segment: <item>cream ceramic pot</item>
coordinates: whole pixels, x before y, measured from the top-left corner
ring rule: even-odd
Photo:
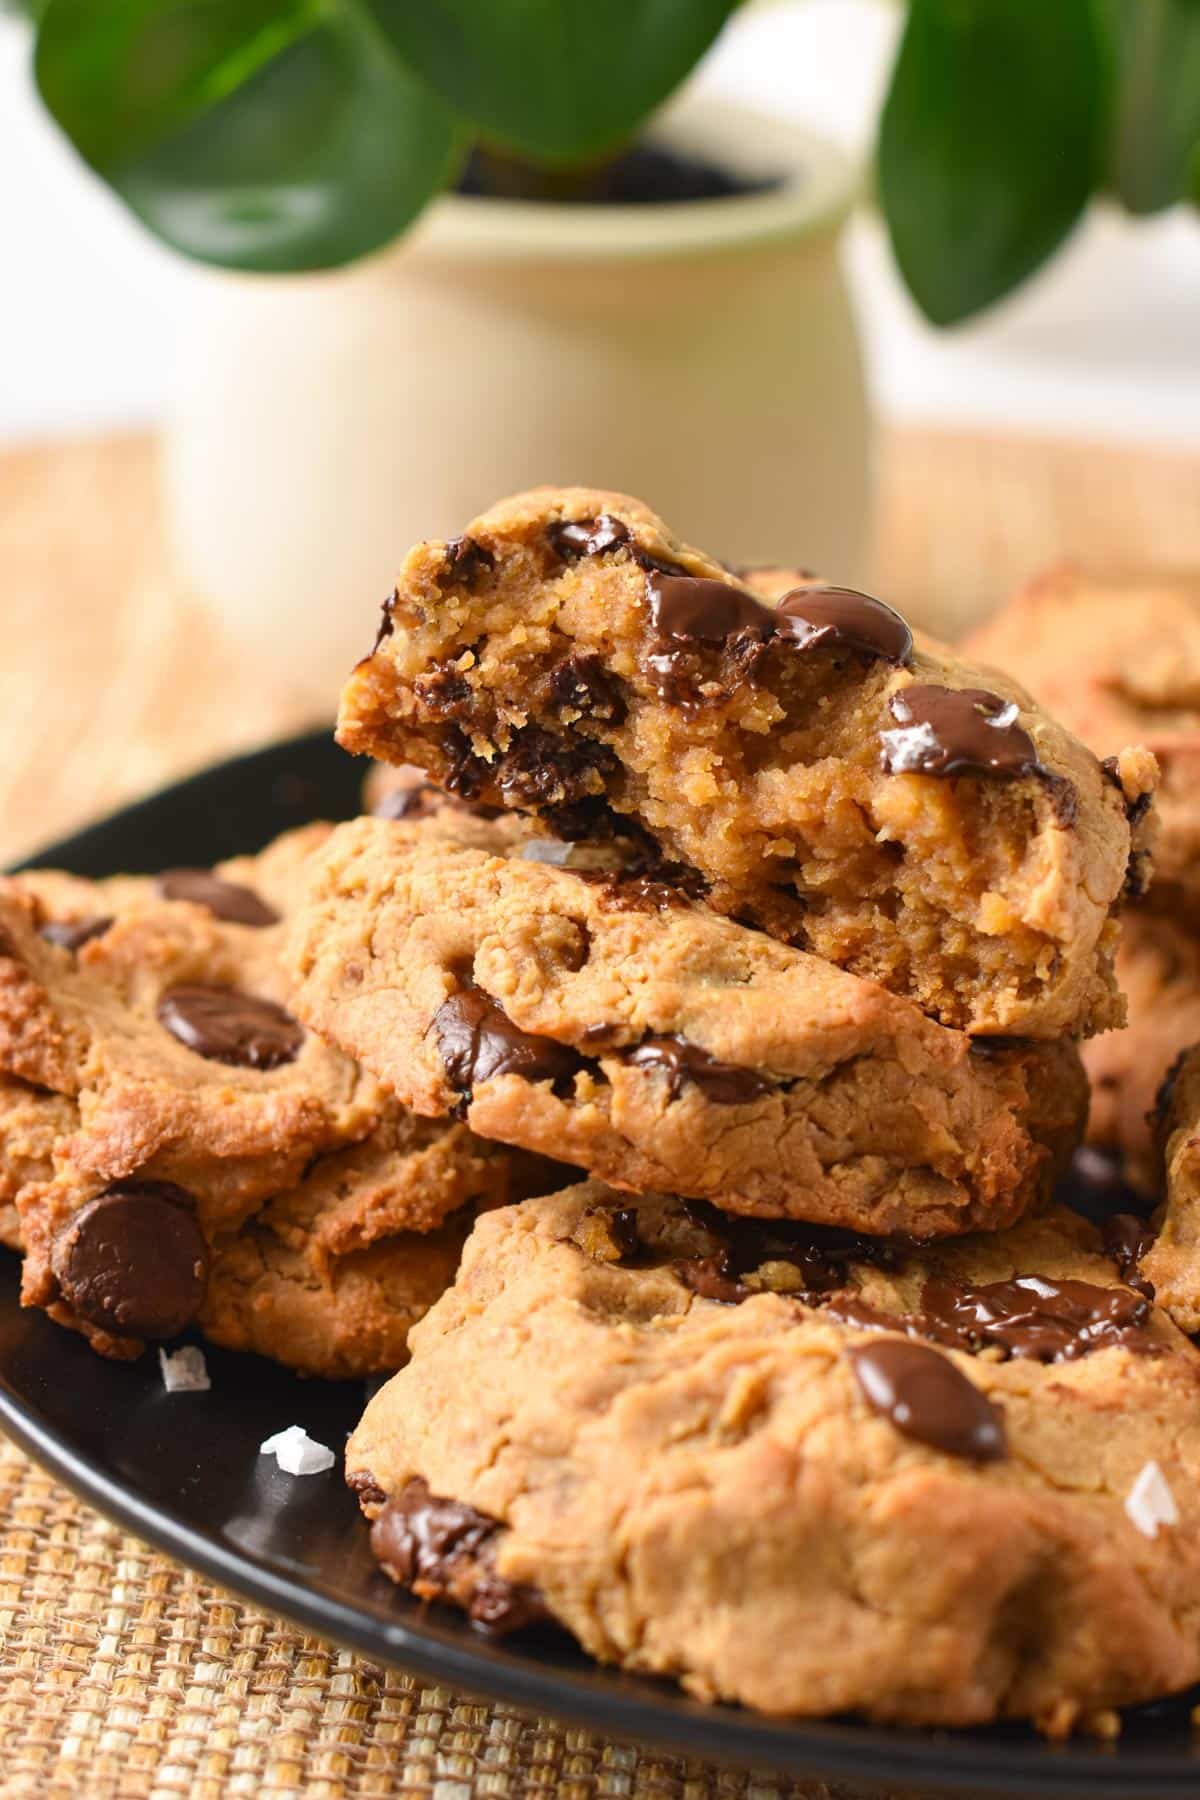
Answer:
[[[202,277],[185,342],[164,458],[170,522],[182,573],[221,616],[239,649],[328,713],[347,668],[369,645],[379,604],[407,547],[419,537],[450,536],[500,495],[534,484],[578,482],[624,489],[645,499],[685,536],[729,561],[798,563],[853,582],[863,544],[869,487],[868,422],[856,333],[839,262],[838,239],[855,188],[850,168],[829,146],[791,125],[687,98],[662,115],[655,136],[750,173],[782,176],[772,191],[709,202],[637,207],[578,207],[444,197],[397,247],[343,272],[300,278]]]

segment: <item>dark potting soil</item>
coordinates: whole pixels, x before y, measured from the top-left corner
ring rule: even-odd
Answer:
[[[633,145],[613,161],[585,170],[554,171],[539,168],[473,147],[457,184],[457,192],[469,196],[590,205],[654,205],[737,197],[770,191],[782,185],[782,177],[749,178],[701,158],[682,155],[661,145],[646,142]]]

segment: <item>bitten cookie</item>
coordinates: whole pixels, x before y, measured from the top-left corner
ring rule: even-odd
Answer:
[[[1156,800],[1162,828],[1155,850],[1155,879],[1149,904],[1172,910],[1181,898],[1200,903],[1200,577],[1165,573],[1100,573],[1066,561],[1032,580],[963,646],[971,657],[1004,669],[1027,686],[1056,718],[1101,756],[1110,758],[1130,742],[1148,747],[1162,770]]]
[[[1194,1049],[1182,1054],[1161,1088],[1158,1122],[1159,1148],[1165,1168],[1165,1200],[1154,1219],[1156,1234],[1147,1233],[1148,1242],[1135,1263],[1140,1275],[1152,1284],[1159,1304],[1189,1333],[1200,1332],[1200,1050]]]
[[[1080,1130],[1087,1095],[1073,1045],[974,1041],[931,1022],[913,1003],[719,915],[646,878],[555,865],[559,857],[587,857],[587,847],[535,840],[506,857],[428,837],[424,826],[364,819],[337,828],[311,863],[307,899],[295,910],[288,949],[297,1010],[321,1033],[378,1075],[406,1105],[431,1116],[458,1113],[480,1134],[561,1159],[631,1189],[666,1186],[746,1213],[799,1216],[874,1233],[904,1232],[925,1237],[1008,1223],[1039,1196]]]
[[[426,768],[437,782],[463,795],[540,814],[560,836],[637,833],[715,907],[912,999],[941,1022],[977,1033],[1050,1037],[1105,1028],[1123,1017],[1110,966],[1117,931],[1112,915],[1146,822],[1131,826],[1154,784],[1153,758],[1132,752],[1120,759],[1114,786],[1092,755],[1035,707],[1021,688],[913,643],[903,619],[873,597],[807,584],[775,603],[701,553],[679,543],[649,509],[623,496],[583,489],[543,489],[500,503],[451,543],[424,543],[409,553],[373,651],[351,675],[342,697],[338,739],[349,749]]]
[[[550,1615],[601,1660],[680,1679],[693,1693],[781,1714],[863,1713],[875,1719],[941,1726],[1029,1716],[1058,1734],[1086,1713],[1179,1690],[1200,1676],[1200,1357],[1142,1295],[1120,1284],[1089,1225],[1065,1214],[908,1256],[894,1269],[855,1262],[855,1248],[779,1242],[779,1229],[723,1250],[728,1223],[662,1198],[631,1199],[588,1185],[482,1217],[467,1244],[457,1283],[412,1334],[412,1362],[371,1401],[347,1448],[346,1475],[373,1521],[372,1547],[388,1573],[423,1597],[450,1600],[496,1631]]]

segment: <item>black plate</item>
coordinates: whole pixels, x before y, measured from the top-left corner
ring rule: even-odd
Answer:
[[[264,1437],[293,1422],[338,1450],[362,1411],[362,1386],[304,1381],[260,1359],[209,1349],[210,1393],[167,1397],[153,1354],[132,1365],[105,1362],[40,1314],[19,1308],[17,1259],[0,1254],[0,1422],[12,1437],[85,1499],[138,1535],[236,1592],[334,1640],[446,1684],[659,1747],[750,1767],[909,1789],[1031,1795],[1126,1796],[1136,1800],[1198,1791],[1200,1756],[1192,1746],[1186,1698],[1136,1712],[1113,1749],[1087,1742],[1050,1747],[1022,1727],[959,1733],[906,1732],[850,1722],[777,1723],[734,1709],[691,1702],[671,1685],[601,1670],[558,1636],[490,1643],[450,1612],[423,1609],[395,1590],[370,1562],[364,1528],[339,1472],[292,1480],[257,1452]],[[347,817],[356,810],[362,770],[321,732],[208,770],[51,848],[34,860],[92,876],[209,861],[259,847],[282,829],[317,816]]]

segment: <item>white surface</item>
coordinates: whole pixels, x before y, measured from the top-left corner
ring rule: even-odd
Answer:
[[[891,416],[1200,445],[1200,221],[1181,211],[1140,225],[1098,211],[1048,273],[981,322],[948,334],[924,326],[901,288],[876,221],[862,216],[850,234],[848,252],[878,403]],[[145,422],[161,414],[192,269],[156,246],[79,164],[41,113],[28,78],[27,30],[0,16],[0,160],[4,241],[0,302],[0,440]],[[730,28],[699,79],[708,89],[806,120],[851,147],[865,152],[887,72],[899,9],[871,0],[792,0],[747,11]]]
[[[332,1451],[309,1436],[301,1426],[293,1425],[270,1437],[261,1444],[259,1455],[274,1455],[279,1468],[285,1473],[295,1476],[323,1473],[334,1467],[336,1459]]]
[[[160,1368],[165,1389],[170,1394],[210,1391],[211,1384],[203,1351],[195,1346],[184,1346],[174,1353],[163,1348],[159,1349]]]
[[[1150,1538],[1156,1537],[1160,1526],[1175,1526],[1179,1520],[1177,1505],[1161,1468],[1156,1461],[1148,1461],[1141,1469],[1125,1502],[1126,1513],[1133,1525],[1144,1535]]]

